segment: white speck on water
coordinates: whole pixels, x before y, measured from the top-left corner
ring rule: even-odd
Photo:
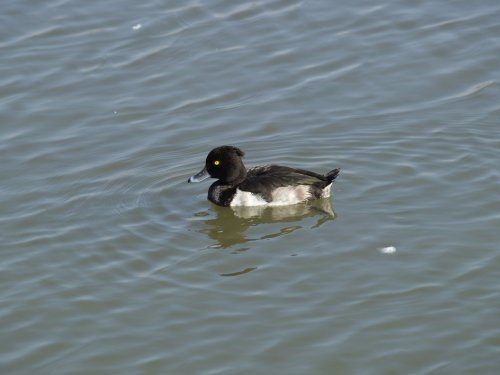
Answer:
[[[389,247],[384,247],[379,249],[380,252],[384,254],[392,254],[396,252],[396,248],[393,246],[387,246]]]
[[[139,30],[142,26],[140,23],[135,25],[131,28],[134,30]]]

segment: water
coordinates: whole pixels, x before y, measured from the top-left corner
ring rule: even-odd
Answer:
[[[50,0],[43,3],[25,0],[0,4],[0,118],[1,152],[0,374],[497,374],[500,363],[499,149],[500,81],[500,6],[497,1],[470,2],[397,1],[392,3],[307,1],[230,2],[160,1],[84,2]],[[205,199],[209,183],[185,184],[188,177],[201,169],[207,151],[220,144],[234,144],[246,151],[246,164],[279,163],[325,172],[336,167],[343,169],[334,187],[334,220],[321,209],[327,202],[285,209],[234,211],[214,206]]]

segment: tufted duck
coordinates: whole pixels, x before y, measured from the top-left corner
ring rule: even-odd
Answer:
[[[329,197],[331,192],[331,186],[341,169],[334,169],[325,175],[318,174],[310,171],[277,165],[258,166],[247,170],[242,161],[244,154],[239,148],[232,146],[221,146],[211,150],[206,159],[205,167],[197,174],[189,178],[188,182],[198,182],[210,177],[218,179],[209,187],[208,199],[215,204],[222,206],[257,206],[262,205],[277,206],[294,204],[313,199]]]

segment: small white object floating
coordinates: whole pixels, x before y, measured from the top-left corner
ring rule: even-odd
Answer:
[[[139,30],[142,26],[140,23],[135,25],[131,28],[134,30]]]
[[[392,254],[396,252],[396,247],[392,246],[387,246],[389,247],[384,247],[379,249],[381,253],[386,254]]]

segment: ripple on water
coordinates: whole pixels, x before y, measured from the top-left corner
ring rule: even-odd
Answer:
[[[0,269],[0,368],[6,373],[296,373],[364,373],[496,373],[498,365],[498,203],[495,199],[499,180],[498,165],[498,6],[434,3],[381,5],[338,4],[333,12],[329,2],[175,2],[159,7],[157,2],[129,2],[118,8],[102,1],[75,8],[70,2],[53,0],[40,8],[24,2],[5,2],[0,104],[2,169],[0,190],[2,247]],[[222,144],[236,144],[246,151],[246,165],[277,163],[323,172],[339,167],[342,171],[333,189],[333,207],[302,205],[286,208],[233,210],[213,206],[206,198],[209,183],[188,186],[185,179],[200,169],[210,148]],[[391,256],[380,249],[397,249]]]

